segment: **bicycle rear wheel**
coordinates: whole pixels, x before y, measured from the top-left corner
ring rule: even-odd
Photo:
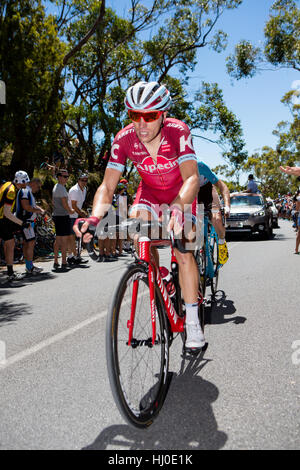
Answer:
[[[214,276],[211,280],[211,292],[214,297],[217,291],[219,276],[219,266],[218,245],[218,241],[215,235],[211,235],[210,247],[212,263],[213,263]]]
[[[124,419],[131,425],[140,428],[148,427],[160,410],[164,401],[168,387],[168,373],[169,339],[167,319],[164,310],[164,305],[159,289],[155,287],[156,307],[156,334],[155,343],[152,347],[152,327],[150,307],[150,292],[148,284],[148,276],[145,268],[135,263],[129,267],[121,279],[113,297],[108,317],[106,337],[106,349],[108,373],[113,396],[117,406]],[[129,333],[128,323],[131,317],[131,308],[133,296],[133,291],[138,287],[134,322],[133,335],[130,346],[128,345]]]
[[[196,261],[198,269],[201,287],[203,297],[205,297],[206,287],[207,278],[206,275],[206,258],[205,245],[205,241],[203,245],[203,246],[197,250],[198,251],[194,254]]]

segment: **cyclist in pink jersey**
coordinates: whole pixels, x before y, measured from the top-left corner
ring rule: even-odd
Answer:
[[[96,226],[110,207],[116,187],[123,172],[127,159],[131,159],[142,179],[129,216],[149,220],[160,216],[158,205],[169,204],[171,211],[171,216],[168,229],[178,231],[181,226],[182,214],[185,205],[193,205],[193,213],[195,217],[196,199],[200,185],[196,155],[193,147],[191,134],[188,127],[181,121],[167,117],[167,112],[172,102],[170,94],[166,87],[156,82],[139,82],[127,90],[125,101],[125,105],[132,123],[120,131],[116,136],[113,143],[110,157],[103,180],[94,197],[92,216],[86,219],[81,231],[85,232],[90,224]],[[198,319],[198,290],[199,280],[197,266],[192,252],[182,253],[175,249],[179,268],[179,279],[186,307],[186,348],[202,348],[205,343],[204,335]],[[91,235],[87,234],[83,237],[86,242],[91,239]],[[81,236],[78,227],[74,227],[77,235]],[[156,252],[155,258],[159,259]]]

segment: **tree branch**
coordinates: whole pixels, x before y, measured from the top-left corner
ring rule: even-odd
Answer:
[[[82,48],[94,34],[98,26],[103,20],[105,13],[105,0],[101,0],[101,3],[99,15],[97,19],[92,27],[89,31],[79,42],[64,58],[63,61],[63,66],[66,66],[70,59],[78,52],[82,49]]]

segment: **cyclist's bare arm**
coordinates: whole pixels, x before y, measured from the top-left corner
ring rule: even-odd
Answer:
[[[183,181],[183,185],[181,187],[177,197],[173,200],[172,205],[176,205],[181,208],[182,212],[184,209],[184,205],[193,203],[198,193],[200,186],[197,162],[192,160],[188,160],[190,161],[185,162],[180,165],[180,170]]]
[[[91,218],[99,222],[108,211],[111,206],[113,196],[121,175],[120,171],[113,169],[106,169],[104,177],[102,184],[98,188],[94,196],[93,205]],[[81,237],[81,233],[85,233],[88,228],[89,224],[88,219],[84,223],[80,232],[77,225],[74,225],[74,231],[77,237]],[[84,242],[89,242],[92,237],[89,233],[85,235]]]
[[[45,212],[41,208],[37,206],[35,207],[31,206],[28,200],[26,199],[22,200],[21,199],[21,204],[22,208],[28,212],[37,213],[43,214],[41,213]]]
[[[182,211],[184,211],[184,206],[187,204],[192,204],[196,197],[198,193],[200,187],[200,183],[199,179],[197,162],[192,160],[186,161],[188,162],[183,162],[180,166],[180,170],[183,181],[183,185],[182,185],[176,198],[171,202],[171,207],[178,207]],[[174,227],[175,220],[172,216],[167,230],[172,230]]]
[[[112,203],[113,197],[115,191],[122,173],[117,170],[108,168],[105,172],[104,178],[102,183],[97,190],[95,194],[93,202],[92,215],[94,217],[98,217],[100,220],[104,216],[110,207]]]
[[[217,187],[220,191],[224,201],[225,211],[225,213],[230,211],[230,193],[229,189],[225,183],[221,180],[219,180],[216,184]],[[227,207],[227,212],[226,210]]]

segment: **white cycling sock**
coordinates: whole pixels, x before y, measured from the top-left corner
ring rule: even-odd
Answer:
[[[219,244],[224,244],[225,242],[225,238],[221,239],[220,237],[219,240]]]
[[[185,304],[186,310],[186,323],[199,323],[198,310],[198,303],[194,303],[192,304]]]

